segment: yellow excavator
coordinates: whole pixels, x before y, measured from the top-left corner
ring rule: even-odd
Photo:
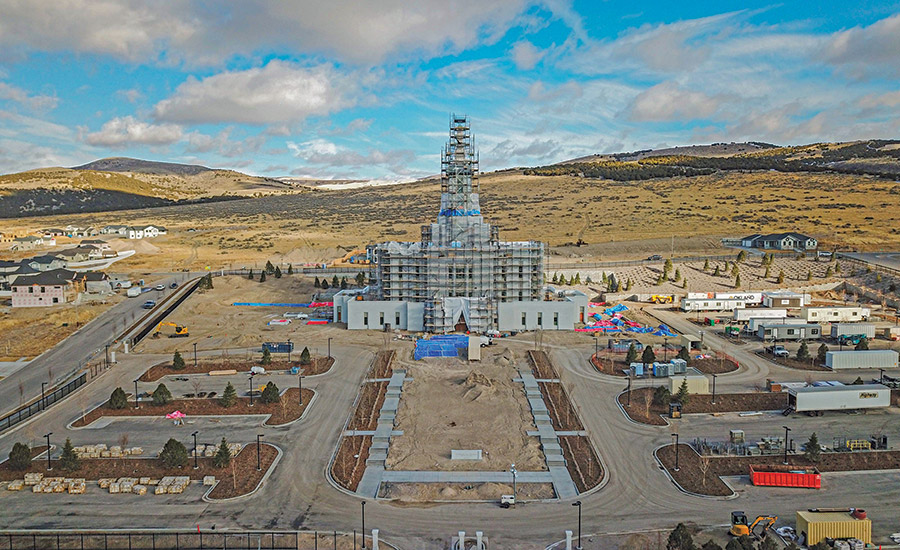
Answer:
[[[669,304],[673,303],[673,296],[669,295],[652,295],[650,298],[650,302],[656,304]]]
[[[155,332],[153,334],[153,338],[160,338],[162,328],[168,326],[174,328],[174,333],[168,335],[169,338],[176,338],[187,337],[189,336],[189,332],[187,327],[170,322],[160,322],[156,328]]]
[[[747,535],[758,540],[762,539],[767,535],[768,531],[778,520],[778,516],[758,516],[753,522],[748,524],[748,518],[744,511],[733,511],[731,514],[731,524],[730,535],[737,537]],[[761,533],[757,534],[754,529],[760,524],[764,524]]]

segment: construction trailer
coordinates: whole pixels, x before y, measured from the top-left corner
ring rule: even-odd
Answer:
[[[900,327],[896,326],[894,327],[888,327],[882,328],[879,332],[879,336],[884,339],[894,341],[900,340]]]
[[[709,394],[709,380],[705,374],[694,368],[688,368],[684,374],[679,374],[669,377],[669,390],[672,395],[677,394],[683,383],[687,380],[687,387],[689,395],[702,395]]]
[[[786,309],[760,308],[753,307],[755,308],[743,308],[734,310],[732,320],[736,322],[746,322],[753,318],[778,319],[789,317]]]
[[[746,328],[748,332],[755,334],[761,325],[771,324],[776,323],[784,325],[800,325],[809,324],[803,319],[789,317],[774,319],[758,318],[750,318],[747,322]]]
[[[687,299],[741,300],[751,306],[757,306],[762,304],[763,300],[763,292],[709,292],[705,293],[701,292],[691,292],[687,294]]]
[[[853,322],[858,322],[867,320],[871,314],[871,309],[858,306],[823,306],[821,307],[805,307],[801,309],[801,317],[808,322],[815,322],[819,323],[826,322],[832,323]]]
[[[893,350],[851,350],[849,351],[830,351],[826,353],[826,359],[825,366],[833,370],[850,369],[894,369],[898,368],[898,352]]]
[[[681,310],[685,312],[714,311],[731,311],[746,307],[747,303],[745,300],[735,299],[703,298],[686,298],[681,301]]]
[[[689,350],[700,349],[702,340],[700,337],[688,334],[683,334],[679,336],[679,344],[683,347],[685,347]]]
[[[767,292],[763,294],[763,306],[768,307],[800,308],[808,304],[809,295],[791,292]]]
[[[863,385],[815,386],[788,389],[788,403],[790,408],[797,412],[804,412],[812,416],[818,416],[826,411],[843,410],[855,410],[881,408],[890,407],[890,388],[880,384],[865,384]]]
[[[861,335],[868,339],[874,339],[875,337],[876,328],[874,324],[862,323],[832,323],[831,326],[830,337],[836,340],[843,336],[852,336]]]
[[[856,509],[828,510],[811,509],[809,510],[796,512],[796,532],[801,538],[801,544],[810,547],[826,539],[857,539],[866,544],[871,544],[871,520],[867,518],[865,511]]]
[[[762,340],[782,340],[795,341],[817,339],[821,339],[822,327],[817,324],[782,324],[761,324],[757,330],[757,337]]]

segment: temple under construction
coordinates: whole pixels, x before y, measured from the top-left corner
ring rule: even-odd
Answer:
[[[334,297],[334,322],[346,322],[349,329],[393,328],[436,333],[463,332],[485,333],[493,330],[554,329],[572,329],[576,320],[583,320],[588,298],[577,290],[560,293],[543,285],[544,244],[538,241],[500,242],[498,228],[484,221],[481,213],[478,188],[479,159],[475,150],[468,117],[452,116],[450,128],[450,137],[441,155],[441,204],[436,223],[422,226],[420,242],[388,242],[367,246],[367,256],[370,261],[370,285],[364,289],[342,291]]]

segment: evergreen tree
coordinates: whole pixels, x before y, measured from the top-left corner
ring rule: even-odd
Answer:
[[[734,277],[738,275],[739,275],[739,268],[737,263],[733,263],[735,264],[732,264],[731,275]]]
[[[766,265],[765,273],[764,274],[764,278],[769,278],[770,276],[770,266],[768,265]]]
[[[687,347],[688,346],[682,346],[679,350],[677,356],[677,358],[681,359],[689,363],[691,358],[690,357],[690,353]]]
[[[348,284],[347,279],[346,277],[343,277],[340,282],[340,286],[341,290],[345,290],[348,288]]]
[[[271,353],[268,347],[264,347],[262,351],[262,356],[260,362],[263,365],[269,365],[272,360]]]
[[[663,271],[666,277],[668,277],[668,274],[672,271],[673,267],[673,264],[671,259],[667,258],[664,264]]]
[[[338,287],[340,283],[338,278],[337,275],[334,275],[331,281],[331,287]]]
[[[735,275],[734,283],[734,287],[737,288],[741,288],[741,278],[739,273]]]
[[[685,378],[679,388],[675,395],[675,400],[683,405],[687,405],[689,397],[689,391],[687,383],[687,379]]]
[[[633,285],[632,279],[629,278],[626,282],[625,289],[625,291],[629,291],[632,289],[632,285]]]
[[[712,540],[708,540],[701,546],[701,550],[723,550],[721,546],[714,541]]]
[[[260,399],[262,403],[270,404],[271,403],[277,403],[280,397],[278,388],[275,383],[270,381],[266,385],[262,392]]]
[[[670,534],[667,541],[666,550],[695,550],[695,546],[693,541],[692,536],[687,528],[683,523],[679,523],[676,527]]]
[[[613,292],[618,288],[618,284],[616,278],[614,274],[610,274],[607,280],[608,291]]]
[[[288,275],[293,275],[293,271],[292,264],[288,264],[287,276]]]
[[[59,459],[59,463],[63,470],[70,471],[77,470],[80,466],[80,461],[74,450],[71,440],[67,438],[62,450],[62,453]]]
[[[679,268],[676,268],[674,276],[674,280],[675,282],[679,282],[680,281],[682,276]]]
[[[664,280],[664,274],[661,273],[657,278],[655,282],[655,286],[659,286],[663,284]]]
[[[282,276],[283,275],[281,270],[279,266],[276,266],[274,271],[274,275],[276,279],[280,279]]]
[[[705,259],[703,267],[703,271],[705,272],[709,270],[709,260],[707,259]]]
[[[806,279],[807,281],[811,281],[812,279],[812,274],[811,270],[808,270],[807,276]]]
[[[716,265],[713,275],[717,277],[720,276],[720,269],[718,265]]]
[[[868,343],[868,339],[864,337],[855,345],[855,350],[860,351],[869,349]]]
[[[188,453],[184,445],[179,441],[171,437],[166,443],[159,455],[160,460],[167,468],[180,468],[187,464],[189,458]]]
[[[841,273],[841,264],[839,263],[835,263],[835,270],[834,268],[835,273]],[[826,276],[828,276],[828,274],[826,271]],[[829,268],[830,270],[830,265]]]
[[[852,383],[852,385],[864,385],[865,383],[862,378],[858,376]]]
[[[622,281],[618,281],[616,287],[616,292],[623,292],[624,288],[623,282]]]
[[[553,285],[554,284],[558,284],[559,278],[559,277],[558,273],[554,273],[552,280]],[[605,281],[605,273],[604,275],[604,283]]]
[[[738,254],[736,260],[738,262],[742,262],[746,260],[747,256],[747,254],[745,250],[741,250]]]
[[[31,465],[32,460],[30,447],[20,442],[16,442],[9,454],[9,459],[8,463],[11,468],[15,470],[27,470]]]
[[[581,284],[581,282],[580,273],[576,273],[573,284],[577,285]]]
[[[185,367],[185,362],[179,351],[176,350],[174,353],[172,363],[172,368],[175,370],[183,370]]]
[[[228,382],[219,400],[220,405],[225,408],[228,408],[234,405],[237,401],[237,396],[236,391],[232,383]]]
[[[777,279],[777,283],[779,284],[783,284],[784,282],[785,276],[783,270],[780,270]]]
[[[170,392],[164,384],[160,383],[157,387],[152,394],[152,403],[157,406],[164,405],[168,403],[172,400],[172,396]]]
[[[630,364],[636,361],[638,355],[637,350],[634,344],[635,343],[631,343],[626,354],[625,361],[626,364]]]
[[[606,273],[607,272],[602,272],[602,275],[601,280],[603,284],[606,284],[608,281],[608,277]]]
[[[127,408],[127,395],[121,387],[117,387],[111,394],[109,399],[107,403],[107,407],[111,409],[121,410]]]
[[[311,355],[308,349],[309,348],[305,346],[301,353],[300,357],[300,361],[299,361],[301,365],[307,365],[311,364]]]
[[[657,386],[654,391],[652,401],[652,403],[659,406],[663,406],[669,403],[671,399],[671,395],[668,389],[664,386]]]
[[[805,447],[804,456],[811,462],[816,463],[819,461],[821,453],[821,449],[816,432],[813,432],[810,436]]]
[[[265,273],[272,274],[274,274],[275,270],[275,266],[273,265],[271,261],[267,261],[265,267]]]
[[[641,362],[646,363],[644,364],[656,362],[656,357],[651,344],[644,347],[641,357]]]
[[[688,285],[687,279],[685,278],[682,283],[682,287],[683,289],[687,289]]]
[[[809,351],[807,343],[805,341],[801,343],[796,355],[797,360],[802,361],[807,361],[811,358]]]
[[[254,278],[253,270],[252,268],[249,270],[248,279],[253,280]]]
[[[314,282],[314,287],[317,288],[321,288],[321,284],[319,279],[318,276],[316,276]]]
[[[357,286],[361,286],[360,287],[364,286],[365,281],[365,277],[364,273],[360,271],[355,278]]]
[[[818,347],[817,354],[817,363],[823,366],[826,362],[828,349],[827,345],[823,343]]]
[[[260,277],[259,282],[262,283],[266,281],[267,277],[267,275],[265,271],[262,271]]]
[[[329,288],[329,285],[326,279],[324,277],[321,281],[320,286],[321,289],[325,290]]]
[[[231,452],[227,444],[227,440],[223,437],[216,453],[213,458],[213,463],[216,468],[224,468],[230,465],[232,457]]]

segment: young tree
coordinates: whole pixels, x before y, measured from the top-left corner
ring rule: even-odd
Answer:
[[[662,272],[657,278],[655,282],[655,286],[659,286],[662,285],[665,280],[665,276]]]
[[[324,277],[321,281],[320,286],[321,289],[325,290],[329,288],[329,285],[326,279]]]
[[[312,361],[311,360],[311,355],[308,349],[308,347],[304,347],[301,353],[300,358],[300,365],[310,365]]]
[[[816,432],[813,432],[806,443],[804,455],[810,462],[816,463],[820,460],[821,449]]]
[[[17,470],[25,470],[29,468],[32,461],[30,448],[26,445],[20,442],[16,442],[9,454],[9,464],[12,469]]]
[[[805,341],[801,343],[796,355],[797,360],[802,361],[807,361],[811,358],[809,351],[807,343]]]
[[[292,264],[288,264],[287,276],[288,275],[293,275],[293,271]]]
[[[605,271],[601,273],[601,281],[603,284],[607,284],[608,280],[608,277]]]
[[[280,279],[282,276],[283,275],[281,270],[279,266],[276,266],[274,273],[274,275],[276,279]]]
[[[107,407],[111,409],[117,409],[115,410],[123,409],[127,407],[127,395],[121,387],[117,387],[111,394],[109,399],[107,403]]]
[[[164,384],[160,383],[157,387],[152,394],[152,403],[157,406],[164,405],[168,403],[172,400],[172,396],[170,392]]]
[[[812,274],[811,270],[808,270],[807,276],[806,279],[807,281],[811,281],[812,279]]]
[[[695,546],[693,541],[692,536],[687,528],[683,523],[679,523],[676,527],[670,534],[667,541],[666,550],[695,550]]]
[[[679,350],[677,356],[677,358],[681,359],[689,363],[690,361],[690,353],[687,346],[682,346]]]
[[[189,458],[187,449],[181,442],[171,437],[166,443],[159,455],[159,459],[166,467],[173,468],[179,468],[187,464]]]
[[[270,351],[268,347],[264,347],[262,351],[262,356],[259,362],[263,365],[267,365],[271,364],[272,359]]]
[[[552,280],[553,285],[554,284],[558,284],[559,280],[559,276],[558,273],[554,273]],[[604,276],[604,283],[606,279],[605,273]]]
[[[708,257],[706,260],[705,258],[704,264],[702,270],[705,272],[709,270],[709,262]]]
[[[632,279],[629,278],[626,282],[625,289],[625,291],[630,291],[632,288],[633,284]]]
[[[278,388],[275,383],[270,381],[266,385],[262,392],[260,399],[262,403],[270,404],[278,402],[280,397]]]
[[[172,368],[175,370],[183,370],[185,367],[185,362],[179,351],[176,350],[174,353],[172,363]]]
[[[782,284],[784,283],[785,275],[783,271],[784,270],[780,270],[777,278],[777,282],[778,284]]]
[[[80,461],[75,452],[71,440],[67,438],[62,450],[62,453],[59,459],[59,463],[63,470],[70,471],[77,470],[80,466]]]
[[[676,401],[677,401],[683,405],[687,405],[687,402],[689,398],[689,392],[686,377],[683,381],[674,397]]]
[[[834,272],[840,274],[841,272],[841,264],[836,262]],[[826,272],[826,276],[829,276],[827,270]],[[830,265],[829,268],[830,270]]]
[[[573,284],[577,285],[581,284],[581,282],[580,273],[576,273],[573,282]]]
[[[342,290],[346,290],[348,287],[347,277],[343,277],[340,282],[340,287]]]
[[[227,444],[227,440],[223,437],[216,453],[213,458],[213,463],[216,468],[224,468],[230,465],[232,459],[231,452]]]
[[[651,344],[644,347],[642,354],[641,361],[644,363],[652,363],[656,361],[656,357]]]
[[[868,343],[868,339],[864,337],[856,344],[855,349],[856,351],[867,350],[869,349]]]
[[[336,287],[339,286],[340,283],[338,278],[337,275],[334,275],[331,281],[331,285],[332,287]]]
[[[732,264],[731,275],[735,277],[739,275],[739,268],[737,263],[733,263],[735,264]]]
[[[627,351],[625,359],[626,364],[632,363],[636,361],[638,355],[637,350],[634,344],[635,343],[631,343]]]
[[[758,550],[779,550],[780,546],[775,541],[774,536],[767,536],[760,541],[757,547]]]
[[[734,287],[737,288],[741,288],[741,278],[739,273],[735,275],[734,282]]]
[[[770,270],[770,266],[768,265],[766,265],[765,273],[764,274],[764,278],[769,278],[771,275]]]
[[[321,287],[321,283],[318,277],[319,276],[316,276],[314,282],[314,286],[315,288],[319,288]]]
[[[237,396],[236,391],[234,387],[231,382],[228,382],[219,400],[220,405],[225,408],[231,407],[235,404],[237,400]]]
[[[745,250],[741,250],[738,254],[736,260],[738,262],[743,262],[747,259],[747,254]]]
[[[865,384],[865,383],[862,378],[858,376],[851,384],[854,385],[861,385]]]
[[[669,403],[671,399],[671,395],[668,389],[664,386],[659,386],[654,389],[652,403],[656,405],[661,405],[663,406]]]
[[[275,270],[275,266],[273,265],[271,261],[267,261],[265,267],[265,273],[272,274],[274,274]]]
[[[720,269],[718,265],[716,265],[714,271],[713,276],[717,276],[716,277],[720,276]]]
[[[259,282],[262,283],[266,281],[267,277],[266,273],[264,270],[262,273],[261,271]]]
[[[827,355],[829,350],[827,345],[823,343],[818,347],[817,354],[817,364],[822,365],[826,363]]]
[[[365,281],[365,277],[364,272],[360,271],[355,278],[357,286],[363,287],[362,286],[364,285]]]
[[[663,271],[666,277],[667,277],[670,272],[671,272],[673,268],[673,264],[671,259],[667,258],[664,263]]]
[[[679,268],[677,268],[675,269],[674,280],[675,282],[679,282],[680,281],[682,276]]]
[[[254,275],[252,267],[249,271],[248,278],[248,279],[252,280],[254,279]]]

